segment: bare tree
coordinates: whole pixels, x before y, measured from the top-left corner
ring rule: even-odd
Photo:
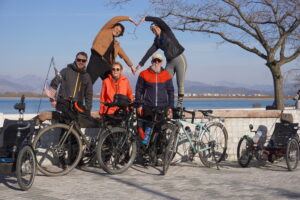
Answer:
[[[300,1],[298,0],[188,0],[149,0],[149,7],[153,8],[153,13],[165,19],[170,26],[177,30],[196,32],[201,32],[218,36],[224,41],[234,44],[247,51],[255,54],[266,61],[266,65],[272,74],[274,86],[275,101],[277,109],[283,109],[284,105],[283,96],[283,76],[280,68],[285,64],[292,61],[298,57],[300,53]],[[122,2],[117,0],[112,0],[111,3],[116,4]],[[131,0],[126,0],[127,3]]]

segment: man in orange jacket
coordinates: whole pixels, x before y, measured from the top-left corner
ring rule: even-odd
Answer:
[[[100,109],[99,114],[102,115],[107,113],[108,114],[114,114],[114,113],[117,109],[117,107],[110,107],[108,111],[107,112],[108,107],[102,104],[101,103],[101,102],[105,102],[110,103],[114,101],[114,95],[117,94],[121,94],[127,96],[132,102],[133,100],[133,95],[131,87],[129,81],[126,77],[122,75],[123,67],[120,62],[117,62],[113,64],[112,69],[112,73],[108,75],[108,78],[104,79],[103,83],[102,84],[102,88],[100,98]]]

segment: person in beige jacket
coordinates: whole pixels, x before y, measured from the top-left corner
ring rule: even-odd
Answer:
[[[125,28],[119,21],[130,21],[136,25],[136,24],[132,18],[125,16],[116,16],[107,22],[101,29],[94,39],[93,44],[91,50],[91,56],[87,67],[87,71],[91,78],[93,85],[99,76],[103,80],[108,77],[108,74],[110,74],[113,65],[117,56],[121,57],[131,69],[133,73],[135,70],[131,61],[124,51],[121,47],[119,42],[115,38],[123,35]]]

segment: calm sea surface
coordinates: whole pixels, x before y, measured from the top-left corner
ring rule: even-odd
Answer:
[[[242,108],[252,108],[254,104],[260,104],[262,108],[266,106],[272,104],[273,100],[223,100],[220,99],[216,100],[184,100],[184,106],[188,109],[219,109]],[[37,99],[30,98],[25,99],[26,107],[25,113],[38,113],[38,108],[40,104],[40,108],[39,111],[49,110],[53,110],[48,99],[41,99],[43,100]],[[15,114],[18,112],[13,109],[14,104],[19,102],[19,98],[0,98],[0,113],[9,114]],[[99,100],[94,98],[93,105],[93,110],[99,110]],[[294,105],[294,100],[288,100],[284,102],[287,105]]]

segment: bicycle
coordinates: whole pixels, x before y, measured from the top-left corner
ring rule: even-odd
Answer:
[[[77,166],[80,161],[81,161],[85,164],[92,160],[95,154],[95,147],[97,143],[101,131],[98,132],[96,138],[92,138],[86,135],[81,131],[80,119],[80,109],[75,101],[69,100],[70,109],[68,113],[62,113],[64,118],[63,123],[57,123],[50,125],[45,128],[41,129],[34,139],[32,146],[36,154],[37,163],[37,167],[39,171],[48,176],[53,176],[64,175],[68,173]],[[88,116],[83,115],[91,121],[95,128],[104,127],[105,119],[97,120]],[[84,156],[87,156],[87,159],[84,159]]]
[[[196,111],[189,111],[184,108],[174,111],[177,125],[179,133],[176,140],[176,146],[177,150],[176,153],[178,153],[178,146],[184,143],[189,142],[188,158],[192,161],[197,153],[200,159],[204,166],[209,167],[216,165],[218,170],[219,168],[218,163],[225,159],[227,147],[228,138],[228,134],[226,129],[224,125],[220,122],[221,120],[220,118],[212,116],[213,110],[196,110],[202,113],[203,117],[202,116],[201,122],[194,122]],[[192,115],[191,121],[184,119],[185,117],[184,113],[188,113]],[[195,130],[193,131],[191,130],[190,125],[195,125]],[[203,122],[206,118],[207,122]],[[183,123],[187,123],[186,127]]]
[[[140,152],[142,156],[146,162],[144,163],[152,166],[159,165],[161,160],[162,168],[162,175],[166,175],[175,150],[176,141],[175,139],[177,136],[176,126],[171,119],[167,117],[166,108],[156,107],[158,108],[153,108],[154,116],[151,122],[145,119],[139,118],[140,122],[147,123],[151,124],[150,140],[148,144],[144,145],[140,144],[141,145]]]
[[[238,144],[237,151],[237,156],[238,162],[241,167],[248,167],[254,155],[257,161],[265,161],[267,160],[272,163],[276,160],[278,160],[281,158],[285,158],[288,170],[292,171],[296,169],[298,164],[300,151],[299,148],[299,136],[297,133],[300,128],[299,124],[291,121],[286,121],[281,118],[279,123],[275,123],[275,127],[271,137],[266,146],[265,144],[267,140],[267,134],[268,130],[266,126],[262,125],[258,126],[257,130],[253,130],[253,126],[251,123],[249,126],[250,132],[254,133],[253,137],[245,135],[241,138]]]
[[[135,103],[129,104],[130,100],[124,96],[122,101],[119,97],[119,102],[107,103],[103,103],[109,107],[118,106],[119,108],[111,118],[112,121],[119,120],[119,123],[113,127],[109,127],[105,128],[99,140],[96,151],[97,159],[101,168],[105,171],[110,174],[119,174],[124,172],[132,165],[135,160],[137,152],[137,147],[136,132],[133,127],[136,120],[134,110],[135,106],[136,107]]]
[[[137,106],[134,102],[126,107],[128,108],[123,107],[123,123],[121,126],[106,130],[100,138],[97,148],[97,155],[100,166],[109,174],[117,174],[125,172],[130,167],[136,159],[138,153],[137,148],[139,143],[141,146],[140,150],[141,156],[149,157],[149,163],[154,166],[157,162],[158,158],[162,158],[163,164],[163,174],[167,174],[168,167],[170,162],[167,158],[168,154],[166,149],[171,148],[171,142],[167,142],[172,140],[170,139],[175,137],[171,134],[169,126],[165,117],[161,117],[165,115],[165,112],[160,108],[156,109],[154,119],[150,122],[152,129],[150,141],[148,145],[142,145],[138,134],[136,123],[137,121],[150,123],[149,121],[142,119],[137,119],[134,110]],[[174,141],[172,145],[176,145]]]
[[[36,172],[36,161],[34,152],[31,146],[32,137],[35,130],[34,122],[30,120],[28,121],[24,121],[25,103],[25,97],[23,94],[19,103],[15,104],[14,108],[19,111],[19,120],[11,120],[5,119],[1,134],[3,137],[3,141],[0,150],[0,170],[1,174],[15,172],[17,179],[18,184],[22,190],[28,190],[32,187],[34,180]]]

